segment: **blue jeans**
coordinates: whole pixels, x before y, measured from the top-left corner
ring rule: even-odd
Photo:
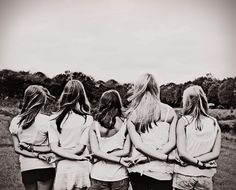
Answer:
[[[90,186],[89,190],[128,190],[129,186],[129,179],[127,178],[122,180],[116,181],[102,181],[94,179],[91,179],[91,188]]]

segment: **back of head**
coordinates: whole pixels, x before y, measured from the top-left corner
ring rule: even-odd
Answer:
[[[89,114],[90,110],[90,105],[83,85],[80,81],[76,80],[71,80],[69,81],[68,81],[64,88],[62,93],[59,99],[59,113],[57,117],[56,118],[56,122],[58,131],[61,132],[61,128],[60,127],[61,123],[67,114],[71,111],[75,112],[75,113],[85,117]]]
[[[30,85],[25,91],[24,95],[23,106],[21,111],[19,124],[21,124],[23,129],[27,129],[28,128],[32,125],[35,120],[35,118],[45,104],[47,99],[47,97],[52,97],[47,89],[41,86],[37,85]]]
[[[150,126],[151,128],[151,123],[156,121],[159,120],[160,116],[160,109],[158,105],[159,105],[160,101],[160,89],[153,75],[148,73],[148,74],[141,75],[134,86],[134,88],[130,90],[131,96],[127,99],[131,102],[130,107],[128,111],[129,113],[127,114],[132,114],[133,111],[135,111],[136,117],[135,122],[139,131],[143,132],[149,128]]]
[[[191,86],[186,89],[185,90],[183,94],[183,114],[186,115],[190,115],[194,117],[192,118],[196,120],[196,128],[199,130],[203,129],[202,128],[200,117],[202,115],[211,118],[208,114],[208,103],[207,98],[203,90],[200,86],[194,85],[195,86]]]
[[[112,129],[114,126],[116,121],[116,117],[121,117],[122,115],[122,103],[121,98],[119,94],[116,90],[111,90],[104,92],[101,97],[99,102],[99,106],[97,114],[95,115],[95,119],[104,127],[110,129]]]

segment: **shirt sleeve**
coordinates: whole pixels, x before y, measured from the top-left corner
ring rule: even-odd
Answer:
[[[9,130],[12,135],[16,135],[18,131],[19,125],[18,126],[19,118],[18,117],[14,117],[11,122],[10,125]]]
[[[83,132],[81,136],[80,143],[81,144],[88,146],[89,144],[89,129],[91,128],[87,127]]]
[[[53,121],[48,128],[48,137],[49,143],[58,143],[59,142],[59,138],[57,129],[55,128],[55,124]]]

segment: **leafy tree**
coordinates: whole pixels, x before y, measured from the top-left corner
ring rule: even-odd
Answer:
[[[220,85],[217,81],[216,83],[213,83],[209,88],[207,96],[208,98],[208,102],[210,103],[214,103],[215,105],[216,106],[220,104],[219,101],[218,94],[218,90]]]
[[[230,106],[236,107],[235,95],[234,92],[236,89],[236,78],[227,78],[229,79],[225,79],[219,87],[218,96],[220,104],[228,108],[232,107]]]

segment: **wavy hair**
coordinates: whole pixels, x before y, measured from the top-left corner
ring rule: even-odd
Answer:
[[[109,90],[105,92],[104,92],[101,97],[99,103],[98,111],[96,115],[95,116],[95,120],[96,120],[104,127],[110,129],[114,128],[114,127],[116,120],[116,116],[121,117],[123,116],[122,111],[122,107],[123,109],[121,98],[119,94],[116,90]]]
[[[152,122],[156,123],[160,118],[160,115],[161,111],[159,106],[158,106],[160,102],[160,89],[153,75],[148,73],[141,75],[134,86],[129,92],[131,94],[128,100],[131,101],[127,114],[130,115],[134,111],[136,115],[136,117],[135,121],[133,121],[136,127],[136,130],[139,131],[144,132],[150,128],[151,128],[151,124]]]
[[[22,109],[20,115],[20,120],[18,124],[22,126],[22,129],[26,129],[30,127],[34,122],[36,117],[42,108],[45,104],[48,98],[50,99],[54,99],[54,98],[49,92],[47,89],[39,85],[31,85],[26,89],[24,93],[23,104]]]
[[[202,115],[211,118],[214,122],[215,125],[215,120],[209,115],[208,114],[208,103],[206,95],[201,87],[196,85],[193,85],[184,90],[183,97],[183,115],[192,115],[193,117],[191,122],[196,121],[196,129],[201,131],[202,130],[202,126],[200,116]]]
[[[59,108],[57,117],[55,118],[58,132],[61,133],[61,124],[64,119],[69,113],[71,111],[84,117],[86,123],[87,116],[90,112],[90,104],[87,97],[83,84],[80,81],[76,80],[72,80],[68,81],[64,88],[62,93],[58,101],[59,103]]]

